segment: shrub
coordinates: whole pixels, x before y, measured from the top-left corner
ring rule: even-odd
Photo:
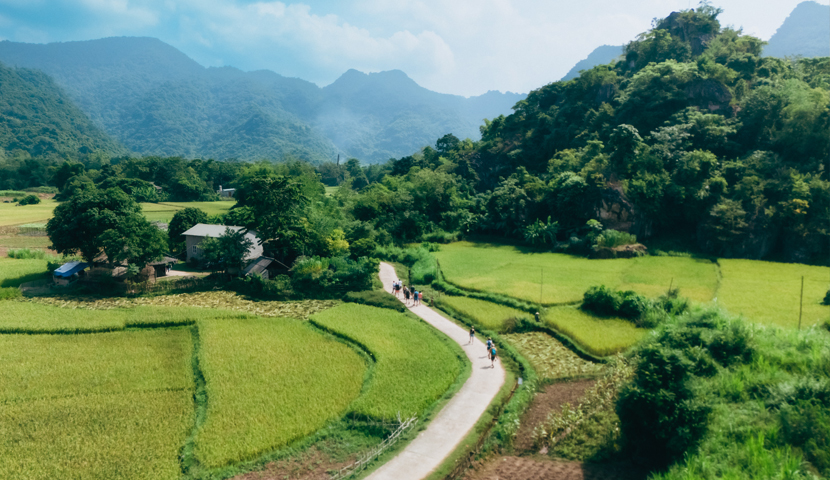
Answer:
[[[30,194],[22,198],[18,201],[18,205],[24,206],[27,205],[33,205],[41,203],[41,201],[39,197],[35,195]]]
[[[822,302],[823,305],[830,305],[830,290],[828,290]]]
[[[433,243],[446,244],[455,242],[460,240],[461,235],[458,233],[453,233],[447,232],[443,230],[438,230],[425,234],[422,237],[423,241]]]
[[[49,186],[38,186],[40,187],[25,188],[26,192],[30,192],[48,194],[55,194],[59,193],[59,189],[57,187]]]
[[[21,249],[11,249],[6,252],[9,258],[19,259],[23,260],[28,259],[38,259],[36,260],[54,259],[55,255],[51,255],[42,250],[23,248]],[[57,265],[60,266],[61,264]]]
[[[620,246],[633,244],[637,243],[637,237],[631,234],[611,229],[608,229],[596,237],[596,246],[603,248],[614,248]]]
[[[291,276],[292,285],[295,291],[318,296],[329,296],[337,291],[359,291],[372,289],[372,281],[377,271],[378,265],[376,260],[364,257],[356,260],[340,257],[329,258],[328,257],[301,257],[296,260],[291,270]]]
[[[257,298],[277,300],[286,300],[295,297],[295,293],[292,287],[290,278],[286,275],[279,275],[271,280],[267,280],[257,275],[244,278],[236,278],[231,281],[228,288],[241,294]]]
[[[617,316],[628,319],[635,320],[643,316],[650,307],[650,302],[644,297],[632,291],[627,291],[620,294],[621,300],[617,312]]]
[[[343,297],[343,301],[380,307],[393,309],[402,312],[406,311],[405,305],[389,294],[383,291],[362,291],[360,292],[349,292]]]
[[[22,296],[22,294],[18,288],[10,287],[0,287],[0,300],[6,300],[18,298]]]
[[[616,292],[602,285],[598,286],[590,287],[585,293],[583,298],[582,309],[595,314],[605,316],[613,316],[617,314],[622,300]]]

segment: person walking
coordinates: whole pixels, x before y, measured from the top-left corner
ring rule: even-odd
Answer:
[[[408,305],[409,305],[410,293],[409,288],[404,286],[403,291],[404,289],[405,304]]]
[[[413,296],[413,306],[417,306],[418,304],[418,296],[419,292],[416,290],[415,289]]]
[[[497,357],[497,350],[495,344],[492,344],[490,351],[491,368],[494,368],[494,362],[496,361]]]
[[[486,344],[486,350],[488,355],[488,359],[490,359],[490,352],[492,345],[493,347],[493,342],[491,338],[492,337],[488,337]]]
[[[468,344],[469,344],[473,343],[475,335],[475,331],[474,326],[471,326],[469,332],[469,340]]]

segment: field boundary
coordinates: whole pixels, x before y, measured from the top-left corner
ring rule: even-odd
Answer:
[[[355,462],[340,469],[339,472],[331,476],[331,480],[341,480],[349,477],[363,470],[373,460],[381,455],[389,448],[395,445],[404,432],[414,427],[417,422],[417,417],[412,417],[399,424],[398,428],[388,437],[379,444],[374,447],[368,452],[362,456]]]

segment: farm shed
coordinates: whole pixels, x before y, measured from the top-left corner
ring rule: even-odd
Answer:
[[[201,259],[201,250],[198,245],[207,237],[217,238],[223,235],[227,229],[237,232],[244,227],[236,226],[215,225],[203,224],[200,223],[186,231],[181,235],[185,236],[186,241],[187,261]],[[263,252],[263,248],[255,231],[248,231],[245,236],[253,242],[253,246],[249,250],[244,260],[250,260],[262,256]]]
[[[234,197],[236,189],[234,188],[230,188],[226,189],[224,188],[220,185],[218,191],[217,189],[217,194],[221,197],[227,198],[231,198]]]
[[[245,277],[253,275],[258,275],[265,279],[271,279],[275,277],[280,270],[287,271],[285,267],[272,258],[264,256],[261,256],[246,266],[241,275]]]
[[[89,264],[78,261],[74,261],[65,264],[58,268],[53,273],[53,280],[56,286],[65,286],[75,282],[84,274],[84,270],[89,267]]]
[[[167,276],[167,272],[170,266],[178,262],[178,259],[171,257],[165,256],[159,260],[152,262],[147,265],[147,268],[152,268],[153,270],[147,272],[148,277],[152,275],[156,278],[160,277]]]

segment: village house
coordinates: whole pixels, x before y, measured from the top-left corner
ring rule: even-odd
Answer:
[[[187,261],[196,260],[200,260],[202,253],[199,246],[206,237],[217,238],[223,235],[227,229],[237,232],[244,227],[236,226],[212,225],[199,223],[182,234],[186,240]],[[262,256],[263,252],[263,248],[255,231],[248,231],[245,236],[253,242],[253,246],[249,250],[244,260],[250,260]]]

